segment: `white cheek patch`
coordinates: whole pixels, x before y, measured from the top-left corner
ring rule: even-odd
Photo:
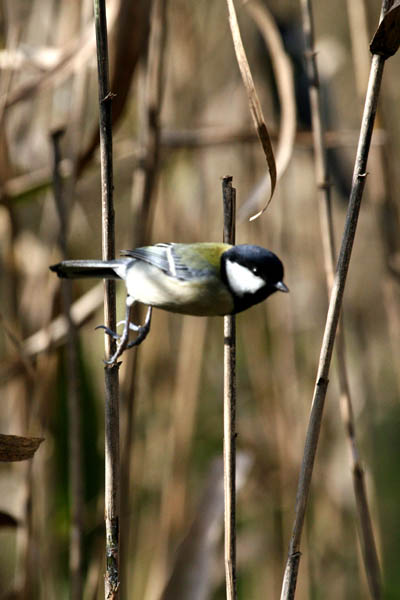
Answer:
[[[252,294],[256,292],[265,285],[264,279],[254,273],[246,267],[234,262],[227,260],[226,263],[226,273],[228,282],[230,287],[236,295],[241,296],[247,294]]]

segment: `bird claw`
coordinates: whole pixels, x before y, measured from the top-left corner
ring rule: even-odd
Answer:
[[[120,354],[114,353],[116,354],[112,356],[111,359],[107,360],[103,359],[103,363],[107,366],[114,366],[116,363],[116,361]],[[120,364],[122,363],[118,363],[118,365]]]
[[[128,343],[127,348],[128,349],[132,348],[132,347],[140,345],[146,338],[150,330],[150,326],[149,326],[143,325],[145,326],[139,326],[137,330],[138,331],[138,335],[136,339]]]
[[[95,327],[95,330],[100,329],[104,329],[105,333],[107,334],[114,339],[117,340],[121,338],[121,335],[113,331],[109,328],[104,325],[99,325]]]

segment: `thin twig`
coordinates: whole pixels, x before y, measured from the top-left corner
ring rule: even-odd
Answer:
[[[105,366],[105,509],[106,545],[105,598],[116,600],[119,596],[120,579],[119,574],[119,527],[120,493],[119,434],[119,384],[118,373],[119,365]],[[102,194],[102,260],[112,260],[115,256],[114,212],[113,203],[112,135],[111,116],[112,93],[109,88],[107,29],[105,0],[94,0],[94,8],[97,50],[99,94],[99,117]],[[104,307],[105,325],[112,330],[116,330],[116,302],[114,281],[105,281],[105,300]],[[105,347],[107,359],[114,354],[117,342],[110,336],[105,335]]]
[[[224,316],[224,484],[225,506],[224,516],[225,528],[225,557],[226,591],[227,600],[235,600],[237,596],[236,575],[236,429],[235,425],[236,417],[236,326],[235,315]],[[222,181],[223,195],[224,221],[223,242],[231,244],[235,244],[235,208],[236,190],[232,186],[232,176],[225,176]]]
[[[325,398],[328,384],[328,378],[330,365],[346,280],[358,219],[361,202],[367,174],[366,169],[368,156],[384,66],[384,58],[374,54],[372,61],[369,82],[362,121],[347,215],[337,267],[331,295],[321,351],[314,393],[299,480],[296,501],[295,516],[282,589],[281,600],[293,599],[295,595],[297,575],[300,559],[300,544],[312,474],[320,430]],[[388,8],[389,2],[383,0],[383,14]]]
[[[313,128],[316,177],[319,195],[320,223],[324,249],[325,269],[328,291],[332,287],[336,257],[329,181],[326,154],[324,146],[318,71],[314,46],[314,29],[311,0],[301,0],[303,25],[306,48],[306,61],[308,73],[310,102]],[[356,437],[352,403],[346,365],[343,320],[341,315],[337,335],[336,349],[341,413],[349,444],[352,467],[353,483],[355,492],[356,508],[361,527],[361,541],[367,577],[370,588],[371,596],[375,599],[380,598],[380,570],[364,479],[364,473],[360,458],[360,454]]]
[[[83,487],[82,464],[81,419],[79,392],[78,338],[77,330],[71,315],[72,298],[70,281],[62,280],[61,287],[64,313],[68,323],[67,336],[67,363],[69,435],[69,469],[71,522],[70,529],[69,567],[70,571],[71,595],[72,600],[82,599],[83,587],[82,552],[83,524]],[[67,240],[68,220],[67,209],[64,202],[63,185],[60,169],[61,156],[60,147],[60,139],[64,132],[59,130],[52,133],[53,155],[53,180],[54,194],[60,226],[59,242],[62,258],[67,259]]]

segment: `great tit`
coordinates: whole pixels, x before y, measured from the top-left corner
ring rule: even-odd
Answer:
[[[260,302],[277,291],[288,292],[287,286],[283,283],[284,269],[281,260],[271,251],[255,245],[231,245],[219,243],[162,243],[154,245],[121,252],[122,258],[110,261],[92,260],[66,260],[50,267],[61,278],[81,278],[92,277],[124,280],[127,288],[127,307],[124,331],[121,337],[102,325],[108,334],[120,340],[117,352],[108,363],[113,365],[125,348],[140,344],[149,332],[152,306],[172,312],[200,316],[219,316],[239,313]],[[136,301],[149,306],[145,326],[139,326],[130,323],[130,309]],[[137,339],[128,345],[129,328],[139,332]]]

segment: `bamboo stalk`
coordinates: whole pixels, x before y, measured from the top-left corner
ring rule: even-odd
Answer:
[[[119,596],[120,579],[119,574],[119,528],[120,494],[119,435],[119,391],[118,364],[105,367],[105,505],[106,553],[105,598],[116,600]],[[109,80],[106,13],[105,0],[94,0],[94,7],[97,53],[99,94],[99,113],[102,202],[102,260],[112,260],[115,256],[114,212],[113,203],[112,131],[111,114],[112,93],[109,88]],[[104,316],[105,325],[112,330],[116,330],[116,306],[115,281],[105,281]],[[115,352],[116,342],[111,336],[105,335],[105,350],[107,359]]]
[[[236,575],[236,436],[235,424],[236,418],[236,324],[235,315],[224,316],[224,487],[225,509],[224,513],[225,535],[225,558],[226,592],[227,600],[235,600],[237,596]],[[235,204],[236,190],[232,186],[232,176],[225,176],[222,181],[224,214],[224,224],[223,239],[224,243],[235,244]]]
[[[328,382],[329,371],[345,286],[365,183],[367,174],[366,169],[376,111],[383,72],[385,59],[378,55],[373,55],[367,91],[353,176],[352,186],[337,267],[332,289],[322,345],[311,410],[299,480],[296,499],[295,515],[287,560],[282,587],[281,600],[286,600],[294,598],[298,571],[300,560],[300,544],[315,458]],[[389,1],[383,0],[382,9],[382,15],[388,9]]]

